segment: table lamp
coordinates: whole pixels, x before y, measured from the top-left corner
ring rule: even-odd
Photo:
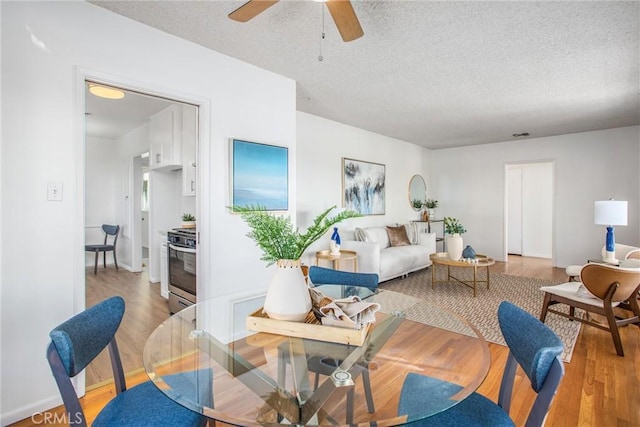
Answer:
[[[615,248],[614,225],[627,225],[627,201],[618,201],[611,199],[604,201],[595,201],[594,210],[594,222],[598,225],[607,225],[607,230],[605,248],[605,252],[603,255],[603,261],[607,263],[617,263],[615,256]]]

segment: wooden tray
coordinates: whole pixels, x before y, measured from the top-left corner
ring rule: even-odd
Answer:
[[[357,346],[362,346],[372,324],[368,324],[359,330],[299,322],[294,322],[271,319],[267,314],[262,312],[262,307],[247,317],[246,325],[249,330],[308,339],[338,343]]]

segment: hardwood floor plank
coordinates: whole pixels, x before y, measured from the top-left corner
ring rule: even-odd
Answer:
[[[591,327],[583,327],[577,341],[571,362],[565,365],[566,372],[547,418],[545,425],[555,427],[574,427],[578,426],[613,427],[640,426],[640,368],[640,328],[631,325],[620,329],[625,353],[624,357],[616,356],[610,333]],[[508,263],[496,263],[490,271],[562,282],[567,279],[564,269],[552,268],[550,260],[511,256]],[[133,351],[136,340],[143,345],[147,336],[156,327],[152,323],[166,316],[160,308],[158,317],[149,314],[139,305],[121,326],[123,339]],[[487,377],[478,392],[497,402],[499,386],[508,351],[506,347],[489,343],[492,363]],[[523,426],[535,395],[522,371],[519,368],[514,386],[514,395],[510,414],[517,426]],[[133,276],[126,280],[129,285],[119,286],[115,270],[98,279],[101,284],[96,286],[94,303],[107,296],[111,292],[121,292],[128,296],[140,292],[150,291],[152,286],[139,286],[145,279]],[[113,385],[109,383],[90,390],[82,400],[89,422],[99,411],[114,395]],[[128,387],[148,379],[144,371],[137,370],[127,376]],[[40,425],[28,419],[15,424],[20,427]],[[155,307],[162,307],[162,302],[150,296]],[[138,323],[149,317],[149,325],[143,327]],[[64,410],[60,407],[50,410],[59,414]],[[225,427],[225,423],[215,423],[219,427]],[[139,356],[131,355],[131,361]]]

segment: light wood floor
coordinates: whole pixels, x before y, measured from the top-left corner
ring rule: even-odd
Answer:
[[[119,295],[125,299],[125,315],[116,336],[125,372],[131,372],[143,368],[142,357],[143,349],[146,339],[157,326],[169,317],[167,300],[160,296],[160,283],[149,283],[147,272],[133,273],[122,269],[116,270],[113,265],[108,265],[106,269],[100,267],[97,274],[93,274],[93,268],[87,269],[86,280],[86,307],[90,307],[109,297]],[[96,360],[87,367],[86,374],[86,383],[87,387],[113,379],[108,351],[104,350]]]
[[[617,357],[610,334],[592,327],[583,327],[576,345],[571,362],[565,365],[566,373],[548,415],[546,425],[554,427],[569,426],[600,426],[604,427],[617,426],[623,427],[640,426],[640,358],[640,328],[631,325],[620,329],[626,357]],[[565,281],[564,269],[552,268],[549,260],[511,256],[508,263],[497,263],[490,271],[557,281]],[[488,375],[478,392],[496,402],[503,368],[508,352],[506,347],[489,343],[493,363]],[[522,372],[518,372],[510,414],[517,426],[523,426],[535,395]],[[107,401],[115,397],[111,384],[97,387],[89,391],[82,400],[87,418],[91,421]],[[129,386],[148,380],[143,369],[128,374],[127,381]],[[36,426],[28,419],[15,424],[19,426]],[[62,413],[62,408],[53,408],[55,412]],[[221,422],[216,426],[225,426]],[[139,332],[140,337],[145,333]]]

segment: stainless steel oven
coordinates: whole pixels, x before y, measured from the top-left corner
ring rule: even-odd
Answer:
[[[174,229],[168,232],[168,243],[167,250],[168,258],[169,292],[169,311],[173,314],[196,302],[196,295],[197,271],[196,267],[197,239],[195,229]]]

